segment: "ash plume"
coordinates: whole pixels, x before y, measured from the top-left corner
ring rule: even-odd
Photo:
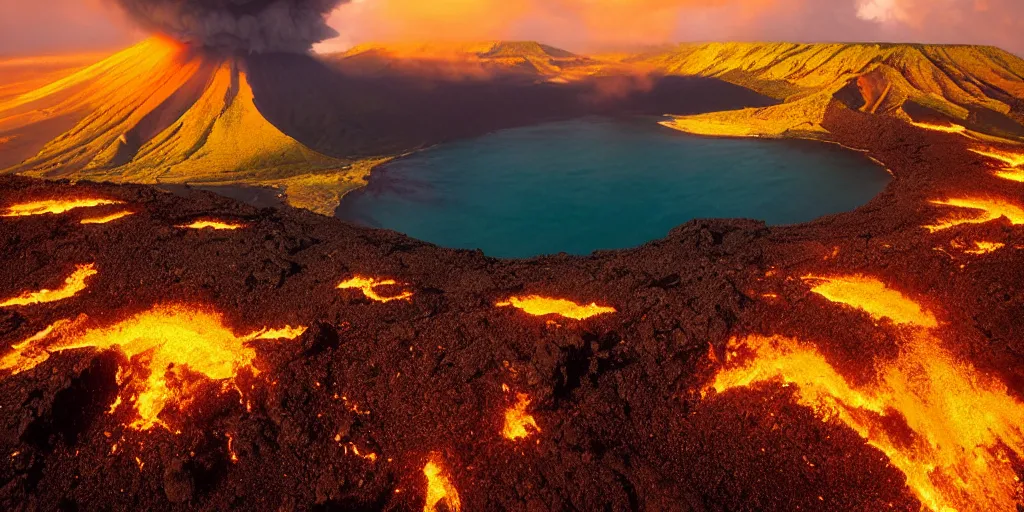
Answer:
[[[313,44],[339,35],[324,20],[334,8],[349,0],[116,0],[130,18],[149,31],[163,34],[187,44],[233,51],[244,51],[252,53],[279,52],[306,52]]]

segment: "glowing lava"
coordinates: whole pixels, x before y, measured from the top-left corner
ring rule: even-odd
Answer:
[[[981,241],[976,241],[974,244],[975,248],[971,249],[966,249],[964,252],[969,254],[982,255],[990,253],[1005,247],[1004,243]]]
[[[17,204],[9,207],[5,213],[0,214],[0,217],[11,217],[30,216],[48,214],[59,214],[64,213],[73,209],[115,204],[121,204],[121,201],[105,199],[88,198],[84,199],[72,199],[48,200]]]
[[[895,360],[878,362],[873,383],[855,387],[815,347],[790,338],[752,336],[742,340],[732,339],[725,368],[716,375],[711,387],[720,392],[771,381],[798,386],[798,402],[813,409],[825,421],[839,421],[856,431],[866,442],[884,452],[893,466],[905,473],[908,486],[927,508],[937,511],[1013,510],[1017,493],[1024,491],[1009,460],[1024,456],[1024,404],[1009,394],[1005,385],[949,353],[930,328],[937,326],[934,317],[910,300],[873,279],[859,276],[828,279],[814,290],[831,300],[862,309],[877,318],[886,318],[913,329],[899,332],[900,354]]]
[[[969,149],[974,153],[996,160],[1008,166],[995,172],[996,177],[1024,184],[1024,153],[1020,153],[996,149],[993,148],[984,150],[974,149]]]
[[[751,337],[741,341],[733,340],[730,352],[745,353],[750,358],[740,362],[730,360],[711,385],[719,392],[769,381],[799,386],[798,399],[801,404],[812,408],[825,421],[835,420],[844,423],[887,456],[892,464],[906,475],[908,486],[925,505],[933,510],[1013,510],[1015,505],[1014,496],[1021,486],[1007,457],[1009,450],[1019,457],[1024,453],[1024,405],[1008,394],[1005,385],[978,372],[970,364],[956,360],[939,346],[940,340],[919,332],[905,342],[898,360],[880,363],[876,383],[862,388],[854,387],[815,348],[792,339],[777,337]],[[892,426],[903,422],[913,432],[909,435]]]
[[[1024,169],[1009,168],[1001,170],[995,172],[995,175],[1000,178],[1020,183],[1024,183]]]
[[[505,421],[502,434],[506,439],[513,440],[525,438],[534,433],[538,433],[542,430],[538,426],[533,416],[527,413],[527,408],[531,402],[527,394],[517,393],[517,400],[516,404],[505,412]]]
[[[241,229],[247,227],[243,224],[208,220],[203,220],[199,221],[196,221],[190,224],[178,226],[179,228],[188,229],[197,229],[232,230]]]
[[[824,277],[810,275],[803,277],[804,281],[812,284],[811,291],[833,302],[844,304],[864,311],[876,320],[887,318],[895,323],[929,328],[938,326],[936,318],[930,313],[922,309],[920,305],[906,297],[899,292],[889,288],[882,282],[874,278],[860,275],[852,275]]]
[[[86,279],[98,273],[94,264],[77,265],[75,272],[66,278],[63,286],[54,290],[44,289],[33,292],[26,292],[19,296],[0,302],[0,307],[20,306],[54,302],[72,297],[86,288]]]
[[[1019,153],[991,148],[986,150],[970,149],[974,153],[999,161],[1011,167],[1020,167],[1024,166],[1024,153]]]
[[[1024,224],[1024,208],[1016,204],[1001,199],[983,198],[955,198],[957,199],[939,200],[930,201],[934,204],[967,209],[972,213],[948,216],[939,220],[937,224],[924,226],[929,231],[934,232],[965,224],[979,224],[1006,217],[1015,225]]]
[[[571,301],[563,299],[550,298],[534,295],[522,297],[513,296],[506,301],[498,302],[495,306],[502,307],[512,306],[534,316],[539,316],[555,314],[568,318],[579,320],[590,318],[598,315],[617,312],[613,307],[599,306],[595,303],[588,305],[581,305]]]
[[[86,218],[81,220],[79,224],[105,224],[126,217],[135,213],[136,212],[125,210],[103,216]]]
[[[380,280],[373,278],[358,276],[354,277],[337,285],[338,289],[360,289],[365,297],[374,301],[385,303],[397,300],[410,300],[413,295],[412,291],[404,291],[397,295],[391,296],[382,296],[375,291],[376,287],[398,285],[399,283],[392,279],[386,279]]]
[[[247,344],[256,339],[292,339],[304,332],[304,328],[287,328],[279,330],[262,329],[246,336],[237,336],[224,325],[221,315],[206,309],[182,305],[161,305],[109,327],[83,328],[87,320],[84,315],[72,322],[62,321],[26,341],[12,347],[14,351],[0,360],[0,370],[12,370],[15,374],[29,370],[48,359],[51,354],[75,349],[118,350],[130,361],[130,372],[145,380],[138,383],[134,403],[138,418],[129,425],[137,430],[147,430],[156,425],[166,426],[159,416],[167,405],[174,404],[184,408],[193,398],[185,381],[188,375],[185,371],[228,384],[242,370],[259,373],[253,365],[256,351]]]
[[[946,133],[963,134],[967,131],[966,127],[952,123],[948,124],[937,124],[925,122],[910,122],[913,126],[927,130]]]
[[[437,505],[443,500],[447,508],[450,512],[459,512],[461,509],[461,501],[458,493],[448,477],[436,461],[430,459],[424,467],[423,472],[427,480],[427,488],[424,508],[424,512],[438,512]]]

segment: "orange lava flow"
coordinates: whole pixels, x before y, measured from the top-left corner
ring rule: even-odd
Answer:
[[[812,285],[811,291],[833,302],[839,303],[859,309],[867,313],[876,320],[887,318],[894,323],[929,328],[938,327],[938,320],[918,304],[897,291],[889,288],[882,282],[872,277],[857,275],[849,275],[824,277],[809,275],[802,279]]]
[[[190,224],[178,226],[179,228],[188,229],[203,229],[226,230],[235,230],[245,228],[246,226],[242,224],[217,221],[203,220],[201,221],[196,221]]]
[[[941,348],[938,340],[919,330],[903,345],[901,355],[894,361],[880,363],[875,383],[862,387],[854,386],[814,347],[789,338],[753,336],[741,341],[733,340],[731,350],[746,354],[743,361],[729,361],[711,384],[719,393],[771,381],[798,386],[798,402],[813,409],[825,421],[838,421],[850,427],[870,444],[884,453],[892,464],[906,475],[907,485],[925,506],[935,511],[957,510],[961,511],[1014,510],[1016,493],[1022,488],[1008,459],[1010,451],[1020,457],[1024,452],[1024,404],[1009,395],[1005,385],[975,370],[970,364],[957,360]],[[893,424],[905,423],[912,434]]]
[[[529,396],[521,393],[517,393],[517,400],[516,404],[505,412],[505,420],[502,434],[506,439],[513,440],[525,438],[532,434],[541,432],[533,416],[527,413],[527,408],[531,402]]]
[[[1024,183],[1024,169],[1010,168],[995,171],[996,176],[1003,179],[1020,183]]]
[[[84,225],[89,224],[105,224],[126,217],[135,213],[136,212],[125,210],[103,216],[86,218],[81,220],[80,223]]]
[[[427,480],[427,487],[425,499],[424,512],[438,512],[437,505],[443,501],[450,512],[459,512],[461,509],[461,501],[458,493],[448,477],[437,462],[429,460],[424,467],[423,472]]]
[[[1001,199],[983,198],[956,198],[952,199],[931,201],[933,204],[968,209],[970,213],[948,216],[939,220],[937,224],[923,226],[930,231],[934,232],[965,224],[975,224],[988,222],[1005,216],[1015,225],[1024,224],[1024,209],[1019,205]]]
[[[66,278],[62,287],[54,290],[44,289],[32,292],[26,292],[19,296],[0,302],[0,307],[20,306],[54,302],[72,297],[86,288],[86,279],[98,273],[94,264],[77,265],[75,272]]]
[[[73,209],[115,204],[121,204],[122,201],[105,199],[87,198],[85,199],[75,199],[47,200],[18,204],[8,207],[7,211],[1,214],[0,217],[14,217],[64,213]]]
[[[129,426],[139,430],[148,430],[157,425],[167,426],[159,417],[166,405],[175,404],[182,408],[192,400],[187,386],[180,383],[186,375],[183,370],[229,384],[242,368],[258,374],[253,364],[256,351],[247,344],[256,339],[295,339],[305,328],[287,328],[279,330],[262,329],[246,336],[237,336],[223,324],[221,315],[206,309],[173,304],[158,306],[108,327],[84,328],[87,319],[83,316],[74,321],[62,321],[27,340],[12,347],[13,351],[0,359],[0,370],[11,370],[15,374],[29,370],[48,359],[51,354],[75,349],[118,350],[130,361],[132,373],[141,376],[134,402],[137,417]]]
[[[857,307],[877,318],[885,318],[912,328],[898,333],[901,351],[895,360],[877,362],[875,380],[864,386],[853,385],[812,345],[784,337],[751,336],[743,340],[731,339],[727,362],[711,385],[718,393],[771,381],[798,386],[798,402],[813,409],[824,421],[838,421],[855,430],[867,443],[885,453],[891,464],[905,474],[908,486],[927,508],[937,511],[959,511],[1014,510],[1016,494],[1024,490],[1009,460],[1024,456],[1024,404],[1009,394],[1006,385],[945,350],[933,327],[938,326],[933,316],[911,300],[870,277],[829,278],[813,290],[835,302]]]
[[[994,148],[985,150],[973,149],[969,150],[975,153],[998,161],[1012,167],[1019,167],[1024,166],[1024,153],[1000,150]]]
[[[975,248],[971,249],[966,249],[964,252],[969,254],[982,255],[990,253],[1005,247],[1005,243],[981,241],[976,241],[974,244]]]
[[[398,285],[399,283],[392,279],[386,279],[380,280],[373,278],[358,276],[354,277],[337,285],[337,289],[357,289],[361,290],[364,296],[374,301],[385,303],[397,300],[410,300],[414,293],[410,291],[404,291],[397,295],[391,296],[382,296],[375,291],[375,287]]]
[[[961,134],[965,133],[968,130],[964,126],[951,123],[947,125],[924,122],[911,122],[912,125],[916,127],[932,131]]]
[[[539,316],[555,314],[568,318],[579,320],[590,318],[598,315],[617,312],[613,307],[599,306],[595,303],[588,305],[581,305],[571,301],[563,299],[550,298],[534,295],[522,297],[513,296],[506,301],[498,302],[495,306],[502,307],[512,306],[534,316]]]

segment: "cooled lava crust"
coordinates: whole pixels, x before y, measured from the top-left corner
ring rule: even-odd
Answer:
[[[0,218],[0,297],[57,286],[81,264],[93,263],[96,271],[85,289],[64,300],[0,309],[0,357],[56,321],[87,315],[92,325],[110,326],[161,305],[174,304],[216,312],[236,335],[289,325],[309,327],[300,337],[253,342],[255,371],[240,372],[230,386],[199,376],[162,410],[159,424],[140,430],[128,385],[146,376],[125,371],[139,366],[118,348],[61,350],[24,372],[0,372],[0,507],[6,510],[769,510],[919,510],[921,499],[889,457],[846,424],[799,403],[800,386],[770,381],[720,392],[708,388],[731,355],[730,340],[758,335],[789,337],[816,348],[852,385],[871,385],[880,362],[900,357],[900,326],[811,292],[806,276],[868,275],[922,304],[941,323],[935,335],[948,351],[1004,384],[1016,401],[1024,385],[1024,228],[1005,218],[930,232],[922,227],[948,215],[949,208],[928,201],[963,195],[995,195],[1021,203],[1024,186],[990,177],[987,160],[967,150],[973,142],[954,134],[923,132],[904,123],[836,109],[825,125],[846,146],[866,149],[895,175],[886,191],[858,210],[787,228],[744,220],[695,220],[637,249],[520,260],[496,260],[477,252],[441,248],[388,231],[368,229],[291,208],[261,210],[204,192],[182,197],[145,186],[41,181],[22,177],[0,177],[0,207],[37,200],[91,196],[119,200],[125,204],[72,210],[64,214]],[[538,295],[612,307],[617,311],[580,320],[496,306],[510,297]],[[507,414],[524,394],[535,425],[517,440],[502,436]],[[387,297],[410,291],[411,297],[382,303],[338,284],[356,276],[397,281],[374,289]],[[1004,248],[981,256],[953,250],[959,242],[998,241]],[[239,223],[242,230],[181,229],[199,218]],[[82,219],[127,208],[135,214],[108,223],[83,226]],[[905,431],[907,447],[916,435],[894,415],[889,432]],[[1006,463],[1018,474],[1024,466],[1012,456]]]

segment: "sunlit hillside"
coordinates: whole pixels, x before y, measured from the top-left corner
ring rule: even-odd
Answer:
[[[277,129],[257,109],[242,61],[234,58],[212,56],[153,38],[47,86],[14,97],[0,103],[0,135],[9,141],[0,165],[9,172],[41,177],[144,183],[243,184],[280,186],[300,203],[304,194],[323,195],[326,187],[335,196],[361,183],[362,176],[350,176],[351,163],[315,152]]]
[[[779,106],[744,112],[721,113],[678,119],[675,124],[687,131],[735,135],[754,134],[777,136],[787,134],[813,135],[824,130],[820,124],[826,108],[835,101],[862,112],[948,126],[958,125],[992,135],[1015,138],[1024,137],[1024,60],[997,48],[980,46],[756,43],[712,43],[697,45],[682,45],[670,51],[636,57],[630,60],[652,65],[668,73],[714,77],[746,87],[785,102]]]
[[[495,75],[510,76],[517,75],[525,78],[555,81],[569,81],[599,74],[613,63],[574,54],[570,52],[536,42],[524,41],[486,41],[459,43],[371,43],[359,45],[345,52],[330,56],[330,60],[341,69],[347,72],[365,74],[391,73],[396,74],[434,75],[440,78],[455,79],[489,78]]]

